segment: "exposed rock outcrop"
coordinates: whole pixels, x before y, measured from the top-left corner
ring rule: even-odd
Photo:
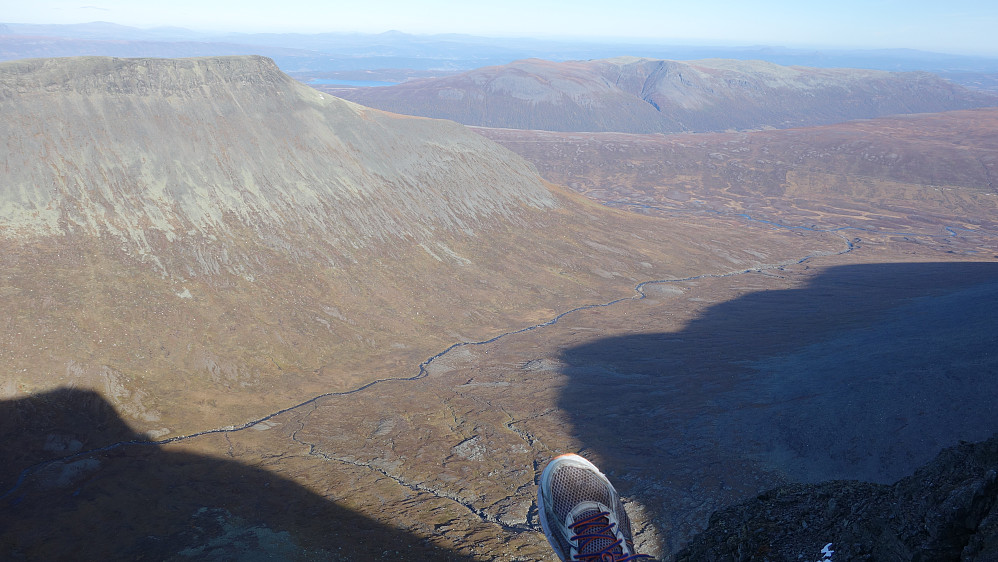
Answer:
[[[943,451],[931,462],[891,486],[853,481],[834,481],[813,485],[794,485],[773,490],[745,503],[714,513],[707,529],[674,558],[678,562],[737,560],[815,560],[822,557],[821,549],[830,542],[833,560],[981,561],[998,559],[998,436],[981,443],[963,443]]]

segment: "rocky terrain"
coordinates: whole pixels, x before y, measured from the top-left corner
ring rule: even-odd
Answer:
[[[858,479],[857,490],[883,490],[961,440],[984,441],[995,432],[994,387],[998,277],[989,113],[974,112],[849,124],[841,128],[672,137],[469,130],[454,123],[387,114],[339,100],[296,83],[263,58],[178,60],[65,59],[0,64],[6,142],[0,149],[0,331],[0,552],[5,560],[70,558],[83,549],[97,558],[242,559],[544,560],[551,556],[537,523],[535,480],[549,457],[578,451],[602,466],[622,491],[642,549],[665,559],[689,548],[721,549],[705,530],[712,514],[785,486]],[[803,554],[819,559],[823,545],[848,536],[799,535]]]
[[[996,501],[998,497],[998,437],[979,443],[963,443],[945,450],[931,462],[891,486],[854,481],[836,481],[813,485],[796,485],[772,490],[748,502],[724,510],[714,515],[708,528],[676,557],[676,561],[764,560],[815,559],[826,551],[830,560],[995,560],[998,556],[996,537]],[[812,547],[832,538],[820,552]]]
[[[375,88],[325,88],[334,94],[373,107],[406,114],[449,119],[468,125],[499,128],[575,131],[645,133],[699,132],[811,126],[895,114],[922,113],[998,105],[998,96],[969,90],[927,73],[791,67],[762,62],[714,59],[685,62],[622,57],[602,60],[558,62],[533,59],[479,69],[452,76],[410,81],[394,86]]]

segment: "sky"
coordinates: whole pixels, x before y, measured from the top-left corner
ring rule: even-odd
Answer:
[[[622,39],[725,45],[764,45],[836,48],[910,48],[950,53],[998,56],[998,0],[699,0],[461,0],[171,0],[167,2],[148,2],[141,0],[0,0],[0,21],[11,23],[78,23],[105,21],[142,28],[172,26],[207,31],[269,32],[353,32],[376,33],[393,30],[416,34],[459,33],[499,37]]]

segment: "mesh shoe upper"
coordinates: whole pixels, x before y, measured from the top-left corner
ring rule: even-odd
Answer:
[[[601,560],[623,561],[648,557],[634,553],[630,522],[617,493],[606,477],[592,463],[577,455],[571,454],[557,457],[550,462],[542,473],[538,490],[538,502],[541,525],[549,541],[561,560]]]

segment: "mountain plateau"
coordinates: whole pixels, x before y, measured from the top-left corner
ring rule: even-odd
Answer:
[[[531,59],[474,70],[452,76],[414,80],[394,86],[374,88],[325,88],[334,94],[373,107],[406,114],[449,119],[468,125],[499,128],[573,131],[648,133],[698,132],[810,126],[885,115],[932,112],[998,105],[998,96],[972,91],[925,72],[894,72],[852,69],[828,69],[781,66],[767,62],[712,59],[685,62],[628,57],[596,60],[560,62]]]

